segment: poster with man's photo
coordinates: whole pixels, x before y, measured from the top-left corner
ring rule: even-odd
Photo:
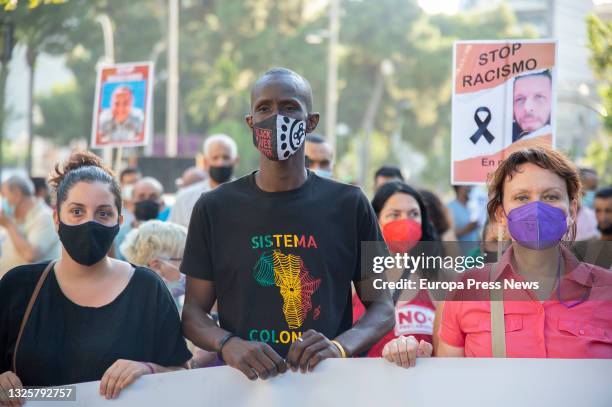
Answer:
[[[148,62],[105,65],[98,68],[97,76],[96,91],[93,114],[91,144],[91,148],[118,147],[133,147],[146,145],[150,139],[151,125],[151,114],[153,75],[153,64]]]
[[[455,41],[453,56],[452,124],[451,133],[451,183],[457,185],[483,184],[506,156],[518,149],[535,145],[555,146],[556,77],[556,40],[504,40],[500,41]]]

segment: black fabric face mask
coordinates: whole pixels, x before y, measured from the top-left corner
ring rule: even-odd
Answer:
[[[598,230],[604,235],[607,235],[612,234],[612,225],[602,228],[598,226]]]
[[[144,200],[135,203],[134,211],[134,215],[137,220],[142,222],[154,219],[158,217],[160,210],[160,205],[158,202],[151,200]]]
[[[496,263],[498,259],[497,258],[497,251],[492,252],[490,251],[484,251],[483,256],[484,254],[484,262],[487,263]]]
[[[107,255],[116,236],[119,231],[119,224],[112,226],[106,226],[94,221],[90,221],[79,225],[67,225],[60,221],[58,234],[61,242],[72,259],[78,263],[85,266],[91,266],[99,262]]]
[[[233,173],[233,166],[211,166],[208,171],[211,179],[220,184],[228,181],[231,177]]]

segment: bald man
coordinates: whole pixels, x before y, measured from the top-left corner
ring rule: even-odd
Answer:
[[[184,334],[197,346],[217,353],[226,364],[239,370],[250,379],[266,379],[290,369],[305,372],[313,369],[324,359],[357,356],[375,343],[394,326],[393,305],[388,291],[371,290],[372,255],[386,255],[384,243],[371,253],[363,253],[362,265],[361,241],[383,242],[375,215],[368,201],[359,188],[324,178],[305,168],[304,144],[306,135],[315,131],[320,116],[314,110],[310,84],[297,73],[284,68],[275,68],[265,73],[252,87],[250,112],[245,120],[252,133],[253,144],[260,152],[259,170],[202,195],[194,207],[181,269],[187,276],[187,292],[183,312]],[[367,309],[365,315],[352,326],[351,282]],[[215,301],[218,305],[219,325],[208,315]]]

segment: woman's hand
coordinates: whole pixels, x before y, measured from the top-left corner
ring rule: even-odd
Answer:
[[[11,372],[12,371],[8,371],[0,374],[0,406],[5,406],[14,407],[21,406],[25,403],[22,400],[16,399],[9,401],[9,390],[11,389],[15,390],[24,388],[18,376]]]
[[[406,337],[402,335],[386,344],[383,349],[382,355],[385,359],[402,367],[407,368],[415,366],[417,357],[430,357],[432,354],[433,348],[431,344],[423,340],[418,342],[413,335]]]
[[[152,373],[147,364],[141,362],[119,359],[114,364],[109,367],[102,377],[100,385],[100,394],[107,399],[113,399],[117,397],[121,391],[137,379],[143,375]]]

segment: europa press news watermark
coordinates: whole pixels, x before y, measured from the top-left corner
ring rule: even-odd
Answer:
[[[511,242],[417,242],[408,250],[401,252],[387,252],[385,242],[362,242],[361,270],[362,292],[368,300],[380,295],[380,291],[389,291],[397,300],[413,298],[419,290],[427,290],[432,298],[439,301],[458,299],[465,301],[475,301],[490,300],[490,290],[504,290],[504,299],[519,301],[548,300],[551,292],[545,288],[554,287],[561,277],[560,269],[554,268],[547,270],[536,269],[517,272],[511,256],[506,256],[507,252],[512,246]],[[606,245],[600,242],[574,244],[568,242],[565,246],[576,255],[577,260],[596,265],[600,259],[612,250],[612,245]],[[564,267],[563,274],[571,273],[572,269],[568,270]],[[550,256],[561,256],[558,250]],[[392,247],[394,242],[386,243]]]

